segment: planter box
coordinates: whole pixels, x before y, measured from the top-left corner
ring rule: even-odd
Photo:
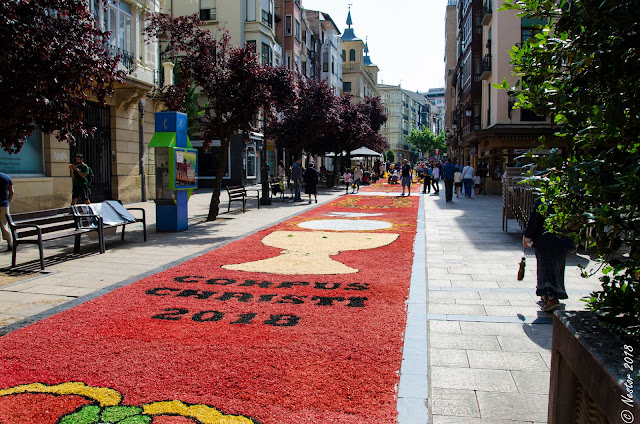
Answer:
[[[549,397],[548,424],[622,424],[640,423],[640,346],[631,346],[609,331],[599,325],[598,319],[591,312],[559,311],[554,315],[552,344],[551,374]]]

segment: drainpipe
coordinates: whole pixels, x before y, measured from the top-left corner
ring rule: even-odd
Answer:
[[[143,98],[138,104],[139,120],[139,172],[141,180],[141,200],[145,203],[147,200],[146,180],[145,163],[145,154],[144,131],[144,109],[146,105],[146,99]]]

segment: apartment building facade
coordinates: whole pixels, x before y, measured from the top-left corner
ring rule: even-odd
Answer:
[[[202,27],[215,34],[219,28],[229,32],[231,44],[235,46],[252,45],[261,64],[268,66],[277,66],[283,64],[284,54],[282,45],[276,41],[278,14],[274,0],[201,0],[195,1],[166,3],[167,9],[162,11],[176,17],[198,13],[203,22]],[[261,121],[257,118],[253,130],[248,134],[235,136],[231,141],[227,154],[229,166],[225,173],[223,184],[255,184],[261,181],[260,164],[267,159],[272,165],[270,169],[273,174],[277,162],[275,147],[265,142]],[[212,187],[215,179],[215,167],[214,152],[203,149],[203,140],[195,136],[191,143],[198,149],[199,157],[198,175],[200,187]],[[218,143],[215,139],[211,145],[216,146]]]
[[[403,89],[399,86],[380,84],[378,86],[382,103],[388,118],[386,123],[381,128],[382,135],[386,138],[390,145],[390,151],[393,152],[395,161],[401,161],[405,159],[412,161],[416,161],[419,157],[419,153],[408,143],[407,139],[412,129],[418,129],[427,124],[430,120],[430,106],[425,96],[422,94]]]
[[[444,128],[447,139],[448,147],[448,156],[453,158],[454,148],[454,142],[457,143],[457,139],[454,138],[454,133],[457,128],[457,122],[453,124],[454,114],[454,109],[456,108],[457,98],[456,85],[453,83],[457,68],[457,37],[458,31],[457,8],[458,0],[448,0],[445,13],[445,54],[444,59],[445,73],[445,99]]]
[[[321,54],[319,60],[321,66],[320,79],[326,81],[333,91],[336,96],[342,95],[342,61],[341,57],[342,45],[341,33],[329,14],[319,11],[309,10],[305,10],[305,15],[313,33],[317,35],[320,41],[321,47]]]
[[[451,116],[454,129],[450,144],[453,156],[464,162],[469,161],[475,166],[481,163],[489,168],[488,191],[497,192],[501,191],[500,177],[506,166],[513,166],[515,158],[540,147],[540,137],[551,137],[553,132],[549,119],[524,109],[514,109],[515,99],[510,91],[493,87],[505,79],[513,87],[517,80],[512,74],[509,51],[513,46],[524,42],[535,34],[536,26],[539,22],[517,16],[515,11],[498,11],[499,5],[496,1],[462,0],[458,5],[458,22],[461,27],[458,40],[458,52],[472,60],[471,64],[459,58],[453,80],[457,95]],[[468,30],[472,31],[474,37],[480,33],[481,43],[473,37],[467,47],[466,36]],[[468,28],[467,17],[470,13],[472,17],[472,26]]]
[[[440,134],[444,129],[445,104],[446,98],[445,94],[446,92],[444,87],[440,88],[431,88],[426,92],[420,94],[424,95],[430,106],[429,121],[423,123],[435,134]]]
[[[107,48],[113,53],[121,56],[119,68],[127,72],[126,80],[115,87],[115,91],[104,106],[91,101],[85,111],[85,125],[97,128],[96,133],[85,139],[79,138],[74,146],[58,141],[55,135],[36,131],[26,142],[20,153],[10,154],[0,151],[0,169],[11,176],[16,194],[11,205],[12,212],[20,212],[68,206],[71,201],[71,181],[68,165],[75,153],[82,153],[95,174],[92,186],[92,202],[115,198],[126,203],[152,198],[155,193],[154,163],[153,150],[146,147],[154,130],[154,112],[161,108],[162,104],[146,97],[154,88],[157,63],[157,45],[145,43],[142,32],[145,18],[152,13],[159,11],[159,1],[149,0],[120,0],[118,4],[108,3],[106,8],[99,7],[97,2],[89,2],[97,25],[112,32]]]

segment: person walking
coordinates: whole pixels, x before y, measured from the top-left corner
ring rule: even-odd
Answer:
[[[462,174],[463,184],[465,197],[470,198],[472,197],[474,170],[469,160],[464,168],[463,167]]]
[[[439,194],[439,181],[441,177],[441,171],[437,163],[434,163],[432,167],[432,177],[431,177],[433,189],[434,189],[434,194]]]
[[[353,194],[360,191],[359,190],[362,180],[363,175],[363,171],[361,167],[362,166],[358,164],[354,172],[354,180],[352,194]]]
[[[13,250],[12,237],[8,227],[8,222],[7,217],[9,210],[10,203],[14,195],[14,190],[12,180],[7,174],[0,172],[0,229],[2,234],[2,238],[6,241],[8,247],[7,251]]]
[[[538,198],[534,204],[523,234],[523,248],[534,247],[537,264],[537,278],[536,293],[545,304],[542,309],[546,312],[552,312],[563,307],[560,301],[568,298],[565,287],[564,277],[566,264],[566,258],[569,251],[575,249],[573,242],[567,236],[559,236],[553,233],[545,231],[544,226],[545,219],[540,211],[543,204]],[[553,210],[549,206],[548,211]]]
[[[305,171],[305,193],[309,195],[309,204],[313,203],[311,199],[312,193],[315,197],[315,203],[317,203],[317,188],[319,180],[319,175],[317,171],[314,167],[314,163],[312,161]]]
[[[462,185],[463,181],[462,176],[462,172],[457,167],[454,174],[454,189],[456,197],[457,198],[459,198],[459,193],[462,192]]]
[[[344,173],[343,175],[343,179],[346,185],[346,194],[349,194],[349,188],[351,181],[351,176],[352,178],[351,172],[349,168],[346,168]]]
[[[453,191],[454,177],[457,167],[448,159],[443,167],[442,172],[444,180],[445,188],[445,194],[446,202],[452,202]]]
[[[408,193],[406,194],[410,196],[410,190],[412,179],[412,175],[413,171],[411,167],[406,159],[403,160],[403,165],[401,169],[402,192],[402,196],[406,195],[405,194],[405,188],[406,186]]]
[[[302,202],[301,195],[302,173],[301,162],[302,160],[299,156],[292,165],[292,177],[294,185],[294,197],[293,202]]]
[[[72,200],[71,205],[74,206],[77,202],[79,200],[85,204],[90,204],[90,191],[89,184],[90,186],[89,176],[91,172],[89,166],[83,162],[84,156],[79,153],[75,155],[75,164],[69,164],[71,179],[72,177]]]

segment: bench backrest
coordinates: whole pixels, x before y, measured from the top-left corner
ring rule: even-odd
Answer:
[[[234,198],[238,198],[245,197],[246,195],[246,190],[244,186],[240,185],[241,186],[227,186],[226,189],[228,193],[230,199]]]
[[[76,228],[75,220],[70,207],[61,208],[38,211],[19,213],[11,213],[7,215],[9,225],[14,236],[18,238],[31,236],[39,234],[35,228],[24,228],[26,229],[15,228],[15,224],[21,224],[40,225],[42,233],[47,233],[62,230]]]

